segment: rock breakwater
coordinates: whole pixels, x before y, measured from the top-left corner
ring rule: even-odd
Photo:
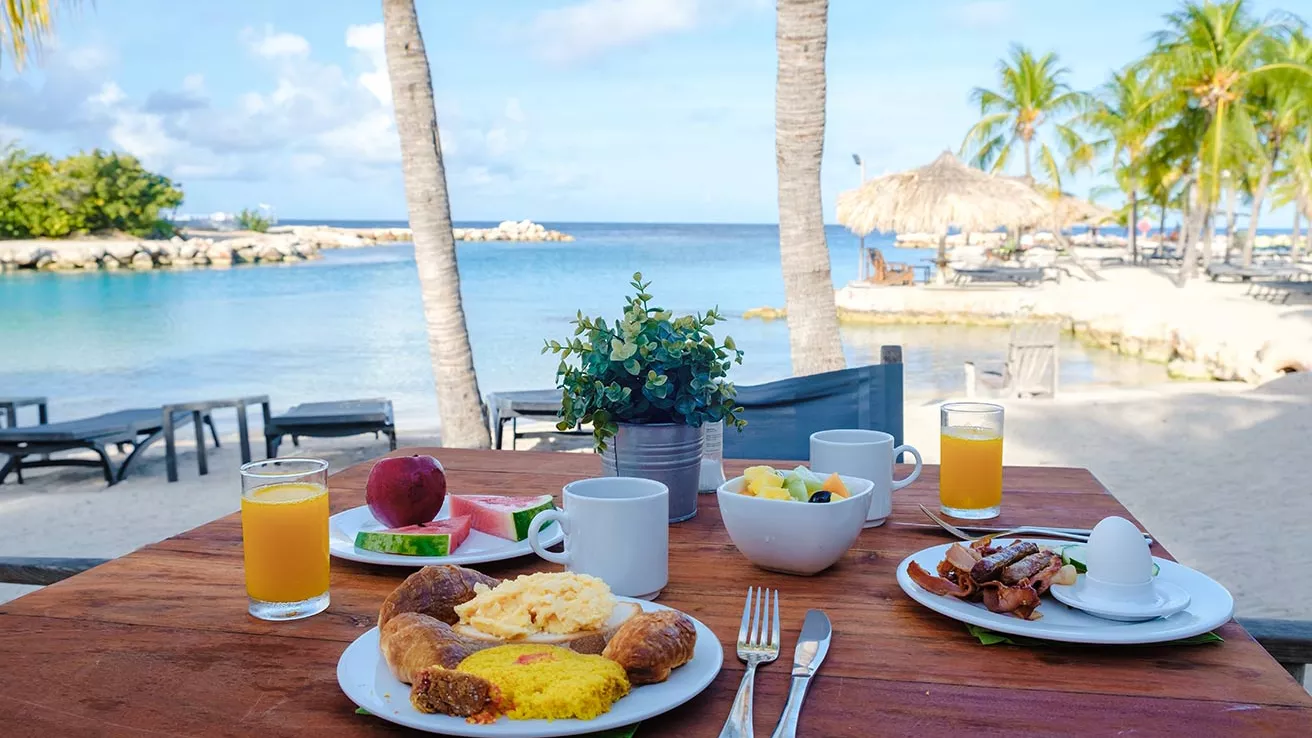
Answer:
[[[61,272],[128,269],[145,270],[165,268],[228,267],[233,265],[292,262],[318,258],[319,247],[289,234],[253,234],[224,238],[174,238],[167,240],[128,239],[22,240],[0,241],[0,272],[28,269]]]
[[[315,225],[301,226],[275,226],[269,232],[295,235],[301,241],[312,243],[323,249],[368,247],[384,243],[412,241],[412,231],[408,228],[348,228]],[[516,221],[504,221],[495,227],[485,228],[473,228],[457,227],[452,230],[457,241],[571,242],[575,239],[569,234],[549,229],[542,225],[528,220]]]

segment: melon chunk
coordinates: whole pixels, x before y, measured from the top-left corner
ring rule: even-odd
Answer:
[[[446,556],[455,551],[468,536],[471,528],[471,518],[467,516],[459,516],[415,525],[377,531],[358,531],[354,545],[360,549],[384,553],[420,556]]]
[[[551,494],[532,497],[477,495],[450,495],[448,499],[452,516],[469,516],[475,530],[516,542],[525,540],[528,535],[529,524],[538,513],[555,508]]]

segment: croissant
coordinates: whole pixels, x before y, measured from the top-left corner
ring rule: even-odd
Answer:
[[[696,641],[696,630],[691,620],[682,613],[670,610],[645,612],[631,618],[621,626],[605,647],[602,655],[616,662],[626,670],[630,683],[635,686],[663,682],[669,677],[671,671],[692,659]]]
[[[496,587],[501,581],[474,570],[457,566],[444,565],[425,567],[407,577],[402,584],[385,599],[380,609],[378,623],[380,628],[395,616],[409,612],[422,613],[449,625],[457,623],[459,618],[454,611],[455,606],[471,600],[475,596],[474,585],[483,584],[491,588]]]
[[[427,615],[413,612],[399,614],[387,621],[380,629],[380,649],[393,675],[403,683],[413,683],[421,670],[434,665],[453,669],[468,655],[497,644],[485,642],[474,642],[460,636],[447,624]]]

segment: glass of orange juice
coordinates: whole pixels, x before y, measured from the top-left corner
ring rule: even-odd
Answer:
[[[323,611],[329,604],[329,499],[327,487],[327,462],[314,459],[286,458],[253,462],[241,466],[242,489],[241,510],[245,576],[250,614],[264,620],[292,620],[308,617]]]
[[[940,510],[949,516],[966,519],[987,519],[1000,515],[1002,494],[1003,408],[994,404],[970,402],[945,404],[941,406],[940,491]]]

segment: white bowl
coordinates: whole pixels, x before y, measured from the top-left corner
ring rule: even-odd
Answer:
[[[810,575],[824,570],[839,560],[860,534],[866,519],[873,482],[861,478],[840,476],[851,496],[826,503],[808,503],[760,498],[739,494],[746,477],[739,476],[720,486],[717,491],[718,506],[732,542],[746,558],[764,569],[791,574]]]

